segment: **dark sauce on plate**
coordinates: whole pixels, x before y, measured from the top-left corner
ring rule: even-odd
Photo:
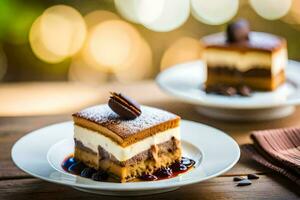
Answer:
[[[96,170],[87,166],[83,163],[79,161],[75,161],[77,160],[71,155],[64,160],[62,164],[62,168],[67,172],[76,175],[87,178],[89,178],[96,181],[109,181],[109,175],[106,171],[100,170]],[[161,168],[156,171],[152,174],[150,175],[146,174],[139,177],[138,178],[139,180],[146,181],[153,181],[171,178],[178,176],[180,174],[184,173],[189,170],[195,165],[195,161],[191,159],[184,157],[182,157],[180,162],[176,162],[169,167]]]

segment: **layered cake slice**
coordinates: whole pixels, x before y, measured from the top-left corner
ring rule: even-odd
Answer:
[[[120,94],[113,93],[112,97],[108,105],[101,105],[89,108],[73,114],[74,123],[75,159],[81,161],[86,165],[95,169],[100,169],[105,171],[121,182],[125,182],[146,174],[151,174],[159,168],[167,167],[176,162],[180,162],[181,156],[180,133],[180,117],[171,113],[155,108],[143,106],[140,107],[133,103],[124,96]],[[131,116],[129,111],[132,111]]]
[[[231,86],[236,88],[242,85],[246,85],[254,90],[274,90],[285,81],[285,69],[287,62],[287,53],[286,40],[281,37],[266,33],[258,32],[250,32],[248,23],[244,20],[240,20],[229,25],[226,33],[219,33],[210,35],[203,38],[202,41],[205,46],[204,60],[207,66],[207,79],[205,84],[207,88],[214,88],[223,85]]]

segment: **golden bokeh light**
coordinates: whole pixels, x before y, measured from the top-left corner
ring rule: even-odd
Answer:
[[[95,26],[90,31],[83,51],[84,57],[86,61],[89,65],[97,68],[106,72],[115,73],[126,69],[126,64],[137,46],[141,37],[136,29],[128,23],[120,20],[110,20],[99,24]]]
[[[136,1],[135,2],[136,14],[138,19],[141,24],[146,23],[151,23],[159,19],[159,18],[163,12],[165,5],[166,1],[164,0],[138,0]]]
[[[154,31],[162,32],[166,32],[171,31],[179,27],[186,22],[188,18],[190,15],[190,1],[180,0],[163,0],[163,5],[161,2],[159,6],[163,6],[163,8],[160,12],[160,8],[157,8],[156,14],[157,13],[161,12],[161,14],[155,17],[150,15],[152,20],[150,20],[142,22],[143,25],[147,28]],[[154,16],[154,13],[150,13],[153,14]],[[159,7],[158,4],[157,7]]]
[[[153,73],[153,61],[152,63],[153,56],[152,51],[148,43],[142,38],[141,38],[137,47],[134,52],[125,64],[126,71],[122,71],[116,74],[117,79],[121,82],[127,82],[141,80],[151,77]]]
[[[84,19],[78,11],[71,7],[63,5],[56,5],[45,10],[41,18],[41,35],[42,39],[46,46],[50,51],[54,52],[59,55],[68,56],[73,55],[78,52],[82,45],[85,39],[86,33],[86,27]]]
[[[114,4],[119,14],[127,20],[134,23],[139,23],[139,20],[136,11],[136,0],[125,0],[127,1],[121,0],[114,0]]]
[[[68,80],[70,81],[77,82],[81,82],[92,85],[97,85],[103,83],[107,81],[109,75],[103,72],[98,70],[95,68],[89,66],[84,60],[81,56],[76,56],[73,58],[69,68],[68,75]]]
[[[104,10],[97,10],[92,12],[91,12],[84,16],[84,19],[86,23],[87,27],[87,29],[89,29],[105,21],[110,20],[117,20],[121,18],[116,14],[112,12]]]
[[[163,70],[173,65],[185,62],[190,61],[201,59],[202,54],[203,50],[203,46],[201,44],[199,40],[189,37],[182,37],[177,40],[165,51],[161,60],[161,70]]]
[[[68,57],[73,55],[77,53],[80,49],[85,41],[86,33],[86,27],[85,22],[83,18],[78,11],[71,7],[63,5],[57,5],[49,8],[45,10],[41,16],[36,19],[31,28],[29,38],[30,44],[34,53],[35,53],[37,57],[44,61],[52,63],[56,63],[61,61]]]
[[[231,19],[235,16],[238,10],[239,6],[239,0],[208,0],[210,1],[204,0],[191,0],[191,12],[192,14],[197,20],[207,24],[214,25],[219,25],[225,23]]]
[[[29,35],[29,40],[33,53],[41,60],[51,63],[56,63],[60,62],[65,59],[65,56],[63,56],[55,54],[47,49],[41,39],[40,28],[40,17],[34,21],[34,22],[31,27]]]
[[[300,1],[294,0],[292,2],[292,3],[291,7],[289,11],[282,19],[284,22],[291,24],[300,24]],[[296,26],[292,26],[296,28],[298,27]]]
[[[257,14],[264,18],[268,19],[269,20],[275,20],[280,18],[287,14],[292,4],[292,0],[250,0],[250,4]]]

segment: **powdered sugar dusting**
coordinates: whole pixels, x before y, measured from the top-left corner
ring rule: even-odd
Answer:
[[[83,118],[98,124],[105,127],[114,132],[124,139],[141,131],[150,128],[154,126],[173,119],[179,118],[178,116],[169,112],[161,110],[156,108],[144,106],[141,107],[142,113],[140,116],[132,120],[126,120],[122,118],[111,110],[107,105],[99,105],[97,106],[91,107],[74,114],[75,116]]]

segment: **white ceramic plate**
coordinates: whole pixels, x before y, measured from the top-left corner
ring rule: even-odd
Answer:
[[[156,80],[159,86],[167,93],[183,101],[207,107],[229,109],[262,109],[296,105],[300,103],[300,63],[295,61],[289,61],[286,71],[287,80],[286,83],[281,86],[276,90],[271,92],[254,92],[252,96],[248,97],[234,96],[225,96],[213,94],[206,94],[201,88],[206,79],[205,67],[201,61],[196,61],[177,65],[160,73]]]
[[[12,151],[12,158],[16,165],[22,170],[31,175],[49,182],[71,186],[80,190],[99,194],[114,195],[138,195],[159,193],[174,190],[181,186],[197,183],[217,176],[229,170],[238,161],[240,154],[239,147],[235,141],[227,135],[221,131],[216,129],[199,123],[182,120],[181,131],[182,135],[183,155],[196,160],[195,168],[177,177],[165,180],[144,182],[123,183],[118,183],[98,182],[70,174],[64,172],[60,165],[65,157],[74,151],[73,136],[73,122],[68,122],[51,125],[32,132],[23,137],[14,144]]]

